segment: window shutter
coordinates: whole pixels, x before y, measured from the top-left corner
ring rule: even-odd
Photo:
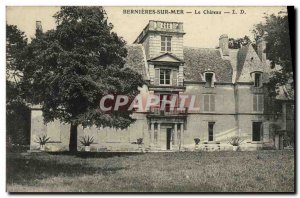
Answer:
[[[209,95],[204,95],[204,111],[209,111]]]
[[[263,128],[263,123],[261,121],[260,130],[260,140],[263,141],[263,137],[264,135],[263,130],[264,126]]]
[[[177,86],[177,81],[178,75],[176,74],[178,74],[177,70],[173,70],[172,75],[173,80],[172,78],[172,84],[173,86]]]
[[[263,95],[258,95],[258,111],[262,112],[263,110]]]
[[[213,95],[210,95],[210,111],[213,112],[215,111],[215,95],[211,94]]]
[[[171,37],[167,37],[167,51],[170,52],[171,52]]]
[[[154,81],[154,85],[159,85],[159,77],[160,73],[159,75],[159,69],[155,69],[155,76]]]
[[[161,36],[161,51],[165,51],[165,36]]]
[[[257,110],[257,95],[253,95],[253,111],[256,112]]]

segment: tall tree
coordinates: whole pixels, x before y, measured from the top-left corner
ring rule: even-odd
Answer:
[[[13,143],[18,144],[27,144],[29,139],[29,128],[30,110],[26,105],[24,100],[22,92],[21,85],[22,74],[19,69],[23,59],[22,54],[23,51],[27,45],[27,39],[24,33],[18,29],[16,25],[10,25],[6,24],[6,122],[7,126],[6,128],[7,132],[7,136]]]
[[[271,68],[274,69],[270,76],[270,80],[267,87],[270,98],[268,100],[269,107],[270,113],[274,113],[281,112],[282,104],[278,105],[278,101],[276,100],[276,96],[280,93],[280,89],[285,91],[287,98],[294,97],[294,80],[291,49],[291,44],[289,28],[289,24],[288,15],[282,12],[275,16],[274,14],[265,16],[266,22],[262,23],[256,25],[254,31],[257,40],[263,36],[267,43],[266,50],[267,59],[271,62]],[[291,143],[295,142],[294,141],[294,134],[295,132],[293,126],[288,126],[287,129],[286,140]],[[294,119],[294,106],[288,103],[287,104],[287,112],[284,116],[288,119]]]
[[[101,97],[107,94],[121,94],[133,97],[139,93],[138,88],[144,84],[142,76],[128,68],[124,67],[127,51],[125,45],[125,41],[112,31],[113,25],[107,22],[107,17],[103,7],[61,7],[61,10],[54,15],[57,25],[56,29],[37,34],[25,51],[27,58],[23,70],[24,76],[23,80],[24,88],[28,94],[27,99],[32,103],[41,105],[45,122],[48,122],[58,118],[61,122],[70,123],[70,136],[69,151],[77,151],[77,129],[78,125],[95,125],[99,127],[105,127],[126,128],[134,121],[130,116],[133,111],[117,111],[105,112],[97,111]]]
[[[19,79],[20,79],[21,75],[19,68],[22,63],[22,53],[24,49],[27,45],[27,39],[24,32],[23,32],[16,27],[18,26],[6,24],[6,70],[7,80],[12,81],[10,82],[18,83]]]
[[[293,70],[291,52],[291,44],[289,30],[289,25],[288,16],[281,14],[277,15],[273,15],[275,14],[265,16],[266,22],[255,25],[255,29],[253,31],[257,40],[263,36],[267,43],[266,52],[267,50],[267,59],[271,61],[271,67],[274,68],[276,64],[281,68],[275,71],[274,71],[271,77],[269,85],[271,89],[273,89],[272,93],[276,96],[276,89],[280,86],[289,84],[294,88],[293,74]]]
[[[249,37],[245,35],[243,38],[239,38],[235,39],[233,38],[229,38],[229,46],[227,46],[231,49],[237,49],[241,48],[241,47],[249,44],[250,42],[251,44],[251,41]]]

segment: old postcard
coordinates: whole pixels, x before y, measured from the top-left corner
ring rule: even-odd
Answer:
[[[295,146],[294,53],[294,7],[112,7],[88,6],[26,7],[8,6],[6,10],[6,96],[7,192],[235,192],[295,192]]]

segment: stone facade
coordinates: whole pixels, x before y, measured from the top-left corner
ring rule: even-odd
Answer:
[[[151,109],[147,112],[137,112],[132,115],[137,121],[124,131],[110,128],[98,128],[94,127],[88,128],[78,127],[78,151],[84,148],[79,141],[82,136],[94,136],[95,142],[91,146],[91,151],[154,151],[180,151],[200,149],[211,151],[216,150],[232,150],[232,146],[228,144],[228,139],[233,136],[239,136],[244,140],[240,147],[241,150],[256,150],[270,143],[269,130],[270,121],[264,110],[264,84],[268,82],[267,67],[262,54],[258,55],[251,45],[245,46],[238,50],[228,49],[228,35],[222,35],[219,40],[220,49],[183,48],[184,33],[183,24],[175,22],[150,21],[136,40],[128,49],[129,57],[132,53],[136,54],[140,50],[139,64],[129,59],[127,66],[139,72],[143,72],[145,79],[150,81],[150,85],[141,88],[141,94],[176,95],[197,95],[195,104],[199,107],[199,111],[191,111],[187,108],[184,112],[175,111],[162,112]],[[33,109],[31,127],[31,149],[38,149],[39,145],[34,140],[39,136],[45,134],[51,138],[51,142],[46,145],[46,149],[52,151],[67,150],[69,142],[69,126],[57,121],[44,125],[41,110]],[[163,71],[168,71],[168,80],[161,80]],[[261,54],[266,43],[260,40],[259,47]],[[138,138],[143,138],[143,147],[136,144]],[[200,138],[200,146],[195,146],[194,138]]]

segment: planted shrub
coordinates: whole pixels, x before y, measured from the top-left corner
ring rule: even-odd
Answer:
[[[94,144],[94,138],[89,136],[86,137],[85,135],[84,137],[82,137],[80,141],[83,146],[90,146],[93,142]]]
[[[143,138],[138,138],[137,141],[138,146],[139,145],[143,144]]]
[[[238,146],[244,141],[238,136],[234,136],[230,138],[228,142],[230,144],[233,146]]]
[[[47,137],[47,135],[42,135],[44,136],[39,136],[36,140],[35,142],[38,143],[42,146],[44,146],[48,141],[49,143],[50,137]]]
[[[200,139],[198,138],[194,138],[195,144],[198,145],[199,145],[200,141]]]

